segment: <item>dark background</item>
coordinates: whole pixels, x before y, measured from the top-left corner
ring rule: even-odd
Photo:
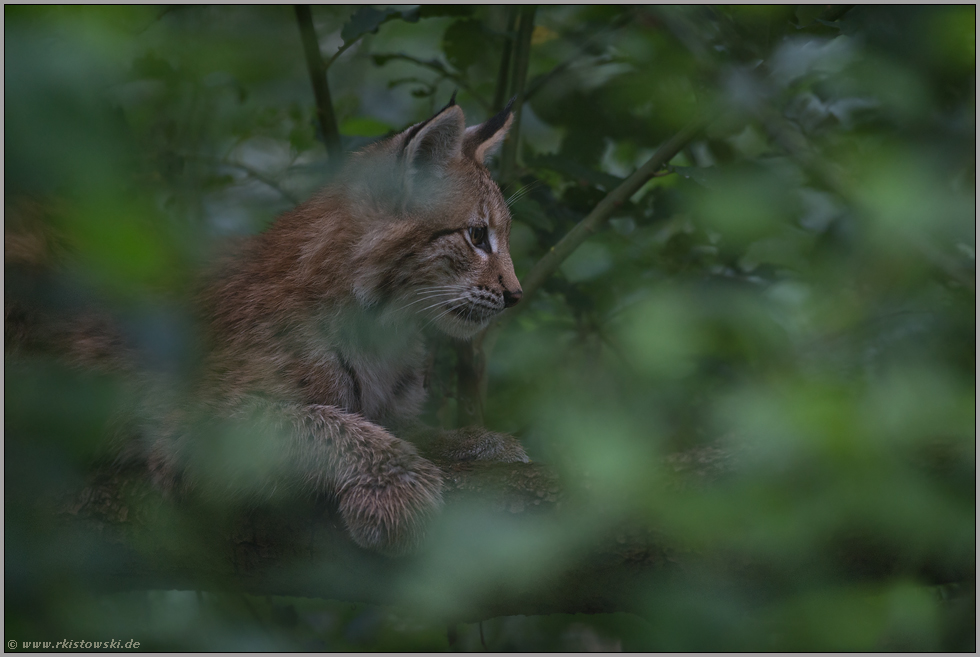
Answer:
[[[434,338],[428,422],[448,427],[474,420],[519,436],[533,459],[557,467],[567,482],[589,481],[584,509],[563,532],[509,534],[472,519],[473,535],[441,537],[440,556],[449,560],[479,537],[488,552],[518,558],[529,572],[563,568],[579,545],[620,525],[652,526],[679,549],[768,565],[763,581],[748,580],[707,557],[678,578],[648,588],[633,614],[514,616],[460,626],[457,646],[498,650],[975,650],[975,7],[814,7],[311,7],[312,22],[327,69],[334,122],[319,119],[294,7],[5,7],[5,230],[16,232],[33,221],[51,226],[65,243],[63,265],[33,276],[6,275],[5,296],[29,299],[57,316],[95,304],[112,310],[150,368],[178,383],[196,359],[184,308],[195,275],[227,237],[256,233],[323,184],[340,158],[325,143],[349,152],[430,116],[455,91],[471,125],[485,119],[518,94],[521,121],[492,167],[513,210],[511,253],[522,281],[553,246],[669,138],[700,118],[708,124],[565,260],[502,326],[492,328],[476,354]],[[96,573],[106,555],[86,550],[86,535],[66,532],[38,503],[82,482],[110,420],[131,393],[122,379],[67,367],[58,359],[24,350],[5,354],[5,640],[137,639],[144,648],[180,650],[446,650],[445,605],[510,581],[500,558],[460,584],[432,585],[429,607],[385,608],[355,603],[210,591],[93,592],[76,570],[80,553]],[[708,487],[665,488],[663,457],[707,445],[741,455],[736,473]],[[834,555],[856,543],[889,558],[886,572],[840,574]],[[486,359],[485,379],[467,374],[468,358]],[[422,562],[418,582],[453,565]]]

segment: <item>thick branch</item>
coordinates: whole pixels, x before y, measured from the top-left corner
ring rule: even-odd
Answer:
[[[603,522],[608,510],[596,510],[582,486],[565,491],[552,469],[536,464],[463,464],[445,466],[445,513],[453,522],[432,529],[429,544],[417,555],[398,559],[381,557],[354,546],[329,504],[295,500],[236,510],[190,502],[175,504],[161,501],[146,482],[145,473],[105,474],[62,508],[63,537],[90,548],[63,552],[73,573],[89,579],[93,588],[106,590],[157,589],[216,590],[348,600],[403,607],[461,622],[517,614],[642,612],[644,594],[663,577],[694,575],[707,568],[763,586],[773,578],[772,565],[718,548],[712,555],[676,549],[657,531],[630,523]],[[966,580],[971,573],[953,572],[943,560],[909,564],[902,554],[884,552],[878,543],[856,543],[832,548],[817,557],[823,569],[833,562],[839,577],[856,580],[913,576],[938,582]],[[665,465],[679,487],[708,486],[736,473],[737,452],[707,446],[667,458]],[[517,532],[530,540],[527,546],[502,556],[465,540],[476,516],[480,524]],[[31,568],[47,568],[51,554],[40,552]],[[787,559],[814,559],[806,550]],[[581,530],[591,522],[604,529]],[[101,556],[93,563],[85,558],[93,553]]]
[[[326,70],[320,50],[313,24],[311,12],[308,5],[296,5],[295,8],[308,69],[316,103],[317,113],[327,150],[332,161],[337,162],[342,158],[343,152],[338,128],[327,79]]]
[[[426,553],[399,559],[381,557],[356,547],[327,503],[297,502],[224,513],[189,503],[179,504],[178,513],[185,518],[181,533],[172,531],[173,516],[169,516],[164,532],[154,510],[162,504],[140,475],[102,475],[67,506],[62,515],[72,530],[89,533],[89,540],[100,542],[99,553],[111,556],[96,573],[81,556],[73,567],[89,576],[95,587],[112,590],[149,588],[240,591],[256,594],[284,595],[349,600],[422,609],[433,603],[412,592],[410,582],[421,573],[444,581],[440,585],[466,590],[438,567],[425,570]],[[445,613],[459,621],[471,621],[503,615],[612,612],[629,608],[627,589],[639,573],[659,571],[667,564],[664,551],[640,539],[611,539],[562,572],[553,571],[515,591],[504,587]],[[530,535],[554,520],[564,497],[555,474],[548,467],[532,464],[469,464],[447,466],[445,494],[448,515],[455,509],[471,509],[475,505],[506,523],[525,523]],[[478,572],[487,565],[477,556],[461,555],[463,572]]]

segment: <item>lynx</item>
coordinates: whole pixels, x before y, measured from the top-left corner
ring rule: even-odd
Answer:
[[[387,554],[401,554],[419,545],[427,519],[441,507],[442,474],[436,462],[471,460],[526,462],[528,458],[516,439],[475,427],[450,432],[427,429],[416,421],[424,400],[424,331],[431,328],[458,339],[468,339],[523,295],[509,255],[509,208],[483,163],[504,139],[512,121],[510,106],[482,124],[466,129],[462,110],[453,100],[433,117],[351,156],[335,179],[307,202],[280,216],[267,231],[248,239],[207,278],[197,306],[206,350],[189,396],[133,369],[133,358],[118,330],[99,318],[77,317],[45,330],[13,300],[5,299],[5,351],[21,349],[43,334],[71,363],[131,374],[142,390],[137,426],[127,423],[123,442],[113,447],[116,462],[136,461],[149,468],[153,480],[167,492],[249,500],[285,489],[334,498],[351,537],[359,546]],[[5,268],[15,262],[36,268],[48,264],[49,238],[24,240],[5,229]]]
[[[426,521],[441,505],[442,472],[419,449],[437,461],[462,460],[528,461],[525,451],[513,437],[473,428],[449,432],[426,431],[414,423],[423,402],[424,329],[431,326],[457,339],[468,339],[499,313],[519,301],[522,293],[508,250],[510,219],[508,207],[483,162],[504,138],[512,120],[510,107],[480,125],[465,128],[463,110],[453,101],[429,119],[351,156],[336,179],[307,202],[280,216],[267,231],[250,239],[205,287],[201,305],[208,345],[203,378],[194,395],[209,414],[243,420],[261,435],[249,444],[267,454],[270,465],[258,476],[264,480],[226,484],[254,488],[299,485],[311,493],[333,495],[353,541],[366,548],[393,555],[413,548],[420,541]],[[211,474],[194,462],[207,433],[170,431],[150,445],[149,463],[155,478],[166,486],[182,479],[190,488],[208,486]]]

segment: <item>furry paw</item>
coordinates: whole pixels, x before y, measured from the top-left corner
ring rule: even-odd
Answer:
[[[439,460],[453,462],[466,461],[521,462],[526,463],[530,461],[520,443],[511,436],[494,432],[478,427],[468,427],[452,431],[441,432],[429,447],[433,457]]]
[[[340,513],[354,541],[362,547],[391,556],[407,553],[418,547],[423,536],[426,520],[441,508],[442,475],[436,466],[416,454],[412,446],[402,443],[377,456],[367,468],[348,477],[339,491]]]

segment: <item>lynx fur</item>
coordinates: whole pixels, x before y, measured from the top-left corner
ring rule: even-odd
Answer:
[[[310,200],[279,217],[269,230],[252,238],[205,289],[202,305],[209,345],[198,396],[210,414],[243,420],[265,436],[255,439],[271,463],[252,487],[301,485],[312,493],[334,495],[349,533],[360,546],[385,553],[401,553],[420,541],[426,519],[441,506],[442,474],[406,437],[423,436],[418,446],[435,460],[528,461],[515,439],[476,428],[447,432],[420,431],[414,422],[424,400],[422,330],[430,326],[461,340],[470,337],[522,296],[508,250],[510,216],[506,203],[483,162],[503,140],[512,120],[509,108],[482,124],[466,129],[462,109],[452,101],[432,118],[350,157],[339,177]],[[190,487],[206,485],[209,474],[194,462],[202,439],[201,433],[174,432],[151,447],[150,463],[161,482],[183,478]]]

